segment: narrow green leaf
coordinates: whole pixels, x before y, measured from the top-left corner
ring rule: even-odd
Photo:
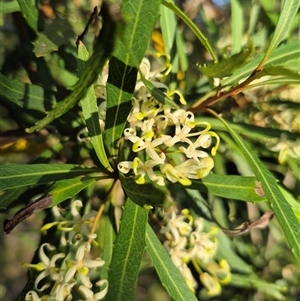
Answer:
[[[179,62],[180,66],[180,70],[184,72],[187,71],[189,64],[188,58],[187,57],[187,53],[185,50],[185,44],[181,30],[177,27],[176,30],[176,41],[178,57]]]
[[[81,100],[81,104],[84,118],[88,129],[89,137],[91,138],[91,142],[96,153],[102,165],[108,170],[112,172],[113,170],[111,167],[104,148],[103,138],[100,127],[97,100],[93,86],[90,86],[85,97]],[[82,42],[78,44],[78,70],[79,76],[82,76],[86,67],[85,64],[89,57],[89,54]]]
[[[95,42],[94,47],[93,53],[87,63],[86,67],[78,81],[75,85],[73,90],[71,94],[63,100],[55,105],[53,109],[43,119],[38,121],[35,125],[25,131],[30,132],[38,131],[50,123],[64,114],[79,102],[86,95],[88,87],[89,87],[95,82],[97,78],[108,58],[111,54],[113,50],[115,37],[116,28],[116,24],[112,19],[110,15],[106,6],[102,6],[101,15],[103,19],[103,25],[101,29],[100,33]]]
[[[77,194],[82,190],[89,186],[97,181],[97,179],[93,178],[94,179],[88,178],[82,178],[79,177],[75,178],[58,181],[54,184],[52,185],[50,191],[47,193],[49,194],[53,197],[51,207],[59,204],[65,200],[73,197]]]
[[[243,49],[240,53],[234,55],[229,58],[223,58],[220,62],[206,66],[198,66],[199,71],[203,74],[209,76],[209,77],[218,78],[226,77],[230,75],[236,70],[240,68],[247,63],[250,59],[252,55],[254,50],[252,41],[251,43],[250,41]]]
[[[152,183],[141,184],[141,185],[136,183],[133,177],[126,177],[121,173],[119,173],[120,180],[123,188],[126,193],[130,198],[134,202],[142,207],[146,205],[157,206],[162,206],[164,202],[166,197],[163,189]]]
[[[12,104],[17,106],[26,110],[34,110],[45,113],[44,112],[51,107],[53,100],[50,95],[45,95],[45,92],[42,87],[35,85],[22,83],[16,80],[10,79],[0,73],[0,99],[10,105]]]
[[[247,177],[231,175],[230,176],[222,175],[211,174],[201,180],[192,180],[192,185],[187,187],[190,189],[194,189],[217,196],[225,198],[243,201],[252,202],[256,202],[267,201],[266,197],[259,196],[255,191],[256,187],[256,177]]]
[[[280,224],[289,245],[299,265],[300,263],[300,244],[299,240],[300,234],[300,229],[299,224],[294,214],[290,205],[289,205],[279,189],[277,185],[276,180],[274,177],[262,163],[252,151],[251,149],[243,139],[235,133],[223,118],[213,113],[224,125],[243,153],[244,156],[248,163],[251,167],[255,175],[260,182],[263,189]]]
[[[112,204],[110,202],[109,207],[108,214],[105,218],[105,229],[101,228],[103,227],[98,227],[99,234],[98,232],[97,238],[102,237],[104,232],[103,247],[103,251],[102,258],[105,262],[105,265],[101,268],[100,273],[100,279],[108,279],[108,273],[113,253],[113,243],[116,237],[115,229],[114,228],[112,222],[113,219],[114,221],[114,208]]]
[[[36,6],[32,0],[17,0],[20,7],[23,15],[27,21],[28,25],[35,31],[38,31],[38,10]]]
[[[139,271],[142,258],[145,248],[145,234],[148,217],[148,211],[135,204],[129,199],[127,199],[124,208],[122,217],[120,223],[120,229],[114,244],[113,255],[109,271],[109,278],[108,276],[109,286],[105,301],[106,300],[122,301],[135,300],[135,290],[137,278]]]
[[[26,186],[38,184],[44,184],[49,182],[56,181],[63,179],[67,179],[75,177],[89,174],[102,171],[96,168],[92,168],[78,165],[68,164],[10,164],[1,166],[0,171],[0,190],[4,190]]]
[[[242,41],[244,26],[244,19],[242,6],[239,0],[232,0],[230,1],[231,7],[231,37],[232,41],[231,56],[240,52],[242,47]]]
[[[218,62],[217,57],[214,52],[208,40],[202,33],[199,29],[186,14],[177,7],[173,0],[162,0],[162,4],[167,7],[171,10],[182,20],[186,23],[186,24],[192,31],[203,45],[210,54],[212,57],[215,63]]]
[[[132,106],[131,101],[132,96],[135,87],[137,75],[137,69],[143,58],[148,45],[151,34],[158,17],[160,0],[149,1],[145,0],[122,0],[121,14],[125,21],[125,25],[121,32],[122,36],[117,40],[115,50],[109,64],[109,75],[107,85],[107,111],[105,129],[105,141],[109,152],[116,160],[118,151],[119,141],[123,133],[127,118]]]
[[[108,151],[114,160],[116,160],[118,152],[120,138],[123,134],[127,119],[132,107],[132,99],[137,77],[137,69],[126,65],[121,61],[115,57],[112,57],[109,64],[109,75],[106,87],[107,89],[107,107],[105,125],[105,140]]]
[[[177,73],[179,68],[178,60],[178,56],[176,44],[176,36],[177,26],[174,12],[166,7],[167,6],[160,5],[160,26],[162,34],[165,53],[169,55],[171,60],[172,67],[172,71],[173,73]]]
[[[159,15],[159,8],[160,0],[154,0],[150,1],[144,0],[122,0],[121,15],[125,22],[121,38],[117,40],[115,49],[113,55],[125,64],[129,66],[138,68],[142,60],[147,49],[151,34]]]
[[[288,69],[281,66],[267,66],[260,72],[261,76],[272,75],[273,77],[276,76],[284,76],[290,79],[297,80],[299,81],[299,85],[300,83],[300,75],[299,73]]]
[[[148,80],[143,76],[141,76],[141,78],[149,93],[157,100],[162,104],[170,106],[170,108],[174,109],[178,109],[179,107],[175,104],[173,100],[165,94],[150,81]]]
[[[173,300],[180,301],[185,301],[187,300],[192,301],[196,301],[198,300],[187,285],[179,269],[175,266],[166,250],[164,248],[149,224],[147,224],[146,233],[146,238],[147,252],[162,283],[167,290],[170,296]]]
[[[293,41],[288,44],[280,46],[272,52],[265,63],[264,68],[271,66],[285,65],[290,61],[294,61],[295,59],[299,59],[299,41]],[[260,55],[260,56],[250,61],[246,65],[235,71],[233,75],[223,80],[222,81],[222,87],[227,85],[236,83],[240,80],[245,78],[249,76],[262,59],[264,55]],[[294,65],[299,66],[299,63]]]
[[[279,44],[281,42],[285,39],[289,31],[289,29],[292,23],[294,18],[298,11],[300,6],[300,1],[298,0],[285,0],[284,2],[283,0],[283,5],[277,25],[272,39],[267,50],[266,51],[262,60],[259,64],[258,69],[261,69],[264,64],[267,60],[270,55]]]
[[[175,36],[177,25],[175,17],[174,12],[166,7],[167,6],[160,5],[160,25],[162,33],[164,46],[165,50],[166,53],[170,54],[171,50],[174,45],[175,40]]]
[[[253,36],[255,32],[257,23],[260,16],[259,13],[260,9],[260,5],[258,1],[253,1],[251,4],[250,17],[248,29],[247,34],[249,36]],[[268,1],[270,0],[266,0]]]

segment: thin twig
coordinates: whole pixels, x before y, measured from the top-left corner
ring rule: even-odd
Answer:
[[[15,214],[11,219],[6,219],[4,222],[4,231],[8,234],[14,229],[16,225],[17,225],[25,219],[32,215],[35,212],[39,210],[47,208],[52,202],[52,196],[50,195],[45,195],[43,196],[37,200],[27,205],[21,209],[17,212]]]

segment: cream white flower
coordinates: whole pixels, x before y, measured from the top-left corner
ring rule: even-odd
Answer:
[[[98,268],[103,266],[105,262],[101,259],[97,258],[94,260],[85,259],[86,255],[90,252],[91,247],[90,243],[86,242],[83,242],[78,248],[78,249],[76,253],[75,260],[72,260],[68,259],[66,263],[68,267],[68,269],[66,273],[65,274],[64,281],[67,283],[71,281],[77,274],[83,284],[83,285],[89,288],[93,286],[92,285],[90,281],[88,273],[90,268]]]
[[[85,298],[84,300],[78,300],[81,301],[98,301],[103,299],[106,295],[108,291],[108,281],[106,280],[101,280],[95,283],[97,284],[94,285],[101,287],[105,287],[102,289],[97,293],[95,293],[90,289],[82,285],[79,288],[79,290]]]
[[[56,261],[65,257],[65,254],[63,253],[54,254],[51,258],[51,259],[47,256],[44,249],[46,248],[50,251],[53,251],[57,249],[49,243],[45,243],[40,246],[39,251],[39,257],[41,261],[37,264],[31,264],[23,263],[23,266],[34,268],[41,272],[37,277],[35,280],[35,289],[39,291],[43,291],[50,286],[50,281],[53,280],[58,280],[60,277],[58,268],[56,268]],[[39,288],[39,283],[44,279],[48,277],[49,275],[50,279],[46,284]]]
[[[26,294],[25,299],[27,301],[41,301],[40,297],[38,295],[35,291],[32,290],[30,291]]]

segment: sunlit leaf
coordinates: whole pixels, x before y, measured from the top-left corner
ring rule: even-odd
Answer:
[[[145,0],[126,0],[122,1],[121,14],[125,21],[124,28],[120,31],[121,36],[116,42],[116,46],[109,64],[109,75],[107,83],[107,110],[105,128],[105,137],[106,145],[110,154],[116,161],[119,143],[119,140],[123,133],[127,118],[132,106],[131,101],[135,86],[137,77],[137,69],[143,58],[153,29],[158,17],[160,0],[155,0],[150,2]]]
[[[90,86],[87,91],[87,93],[85,97],[81,99],[81,103],[83,114],[88,130],[89,137],[91,138],[91,142],[98,157],[103,166],[110,171],[112,171],[111,167],[106,154],[103,141],[103,136],[101,132],[98,111],[97,100],[93,86]],[[84,45],[80,42],[78,46],[78,70],[79,76],[83,75],[86,67],[86,63],[85,62],[89,59],[89,55]]]
[[[190,301],[194,301],[198,300],[191,290],[187,285],[186,282],[178,268],[175,266],[166,250],[164,248],[149,224],[147,224],[146,234],[146,238],[147,252],[151,260],[158,275],[168,292],[170,296],[173,300],[180,301],[184,301],[188,300]]]
[[[19,81],[8,78],[0,73],[0,96],[1,100],[5,102],[8,106],[15,105],[26,110],[33,110],[45,113],[46,110],[50,109],[53,102],[53,96],[50,94],[47,95],[42,87],[35,85],[22,83]]]
[[[201,180],[192,180],[192,185],[187,187],[190,189],[196,189],[202,192],[208,193],[217,196],[232,199],[250,202],[258,202],[268,200],[264,197],[260,196],[255,192],[256,182],[255,177],[246,177],[230,175],[221,175],[211,174]]]
[[[77,178],[68,179],[66,180],[62,180],[58,181],[51,186],[51,188],[48,193],[53,197],[52,205],[50,206],[55,206],[59,204],[65,200],[73,197],[81,191],[90,185],[96,182],[96,179],[85,178],[81,178],[77,177]]]
[[[244,65],[249,61],[251,56],[253,53],[253,45],[250,41],[240,53],[234,55],[229,58],[223,58],[220,62],[213,64],[205,66],[198,66],[199,71],[203,74],[209,76],[209,77],[218,78],[226,77],[232,74],[236,70],[240,68]]]
[[[261,70],[262,67],[268,59],[270,55],[279,44],[281,42],[285,39],[289,31],[289,29],[297,12],[298,12],[300,5],[300,1],[298,0],[284,0],[283,3],[282,9],[279,18],[278,22],[277,22],[275,31],[269,46],[265,52],[262,60],[257,68],[257,70]]]
[[[36,31],[38,30],[38,11],[37,7],[32,0],[17,0],[21,9],[23,15],[27,21],[29,26]]]
[[[242,5],[238,0],[232,0],[230,1],[231,7],[231,35],[232,43],[231,54],[233,55],[241,52],[242,44],[242,40],[244,29],[244,17]]]
[[[121,219],[119,232],[114,243],[113,253],[109,271],[108,274],[109,288],[105,300],[123,301],[134,300],[137,277],[140,267],[144,251],[146,246],[145,241],[145,234],[148,215],[148,211],[137,205],[128,198],[124,207],[123,214]]]
[[[70,164],[31,164],[33,165],[25,164],[10,164],[1,166],[0,171],[0,190],[4,190],[26,186],[47,183],[63,179],[67,179],[79,176],[90,174],[94,172],[99,172],[99,169],[95,168],[91,168],[83,166]]]
[[[289,245],[295,257],[300,265],[300,243],[298,238],[300,234],[300,229],[296,217],[291,208],[291,207],[285,199],[281,192],[278,188],[276,180],[273,176],[257,157],[245,141],[231,129],[224,119],[219,116],[218,117],[225,126],[237,144],[240,148],[244,156],[248,163],[251,167],[257,178],[260,182],[263,189],[280,224]]]

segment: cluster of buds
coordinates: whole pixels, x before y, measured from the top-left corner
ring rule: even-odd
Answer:
[[[191,290],[196,291],[198,284],[191,272],[188,264],[192,264],[199,275],[199,279],[206,289],[206,294],[211,297],[221,294],[221,285],[225,285],[229,283],[231,278],[230,268],[226,260],[221,260],[217,263],[214,258],[217,250],[217,243],[216,234],[219,228],[212,226],[209,232],[204,232],[204,219],[200,218],[194,219],[187,209],[183,209],[180,215],[176,215],[174,211],[168,220],[166,226],[160,231],[165,235],[166,239],[164,245],[170,256],[174,264],[178,267]]]
[[[90,234],[89,226],[93,220],[96,212],[92,211],[85,215],[81,216],[77,209],[78,207],[82,207],[82,202],[77,200],[72,203],[71,212],[73,220],[66,220],[58,213],[57,208],[53,208],[59,221],[44,225],[43,230],[47,230],[55,225],[62,231],[62,235],[61,244],[69,250],[68,254],[57,252],[56,247],[48,243],[42,244],[39,249],[39,254],[40,262],[36,264],[23,264],[24,266],[38,270],[40,272],[35,281],[34,286],[35,290],[32,290],[27,293],[25,300],[36,301],[67,301],[72,300],[72,291],[76,289],[83,297],[80,301],[89,300],[102,300],[108,292],[108,280],[100,280],[93,285],[90,279],[91,273],[93,269],[98,269],[106,263],[101,258],[89,259],[91,248],[91,242],[96,238],[96,234]],[[94,285],[100,287],[100,291],[94,294]],[[47,256],[45,250],[49,251],[52,256]]]

